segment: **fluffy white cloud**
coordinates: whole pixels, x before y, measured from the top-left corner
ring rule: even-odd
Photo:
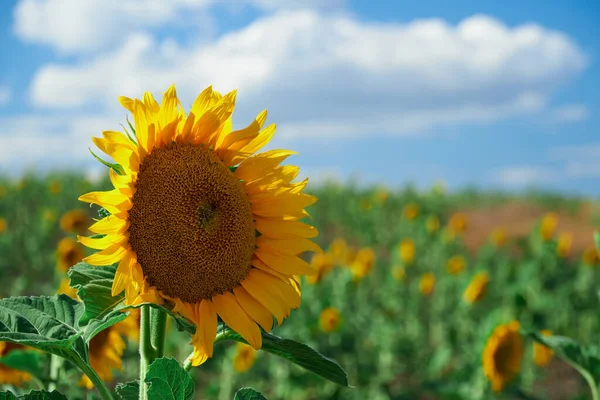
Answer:
[[[401,134],[411,133],[450,123],[484,122],[540,110],[556,88],[587,66],[587,58],[572,40],[563,34],[531,23],[510,29],[489,16],[477,15],[452,26],[439,19],[417,20],[407,24],[364,23],[344,14],[325,14],[312,10],[279,11],[259,19],[243,29],[225,34],[214,42],[190,46],[171,41],[160,42],[148,34],[132,34],[117,49],[73,64],[50,64],[39,69],[30,88],[31,100],[37,106],[65,108],[94,105],[109,109],[119,95],[140,96],[143,90],[162,91],[175,81],[186,105],[193,101],[193,94],[211,83],[221,90],[240,89],[241,115],[245,120],[265,106],[289,136],[343,136],[378,133]]]
[[[10,88],[5,86],[0,86],[0,107],[9,104],[12,98],[12,92]]]
[[[572,104],[559,107],[553,110],[554,120],[558,122],[577,122],[582,121],[588,118],[590,113],[588,108],[582,104]]]
[[[551,169],[537,166],[525,165],[519,166],[512,166],[504,168],[494,172],[495,181],[503,185],[511,187],[519,187],[552,182],[559,179],[559,173]]]

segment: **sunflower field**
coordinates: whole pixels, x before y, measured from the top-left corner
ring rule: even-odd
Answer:
[[[574,249],[572,233],[561,231],[559,213],[578,205],[577,200],[532,195],[527,201],[540,203],[548,212],[518,238],[499,225],[475,247],[466,245],[472,223],[464,208],[515,201],[502,194],[448,193],[440,185],[429,190],[369,188],[334,182],[312,187],[296,179],[298,168],[287,164],[288,150],[259,151],[276,132],[263,111],[244,129],[232,132],[230,120],[236,93],[223,96],[209,88],[200,95],[187,116],[179,109],[174,87],[167,90],[160,106],[149,93],[142,100],[119,99],[135,120],[121,133],[108,131],[93,141],[106,156],[93,155],[106,165],[106,177],[95,182],[73,172],[0,179],[0,399],[474,399],[597,399],[600,379],[600,324],[597,286],[600,260],[596,245]]]

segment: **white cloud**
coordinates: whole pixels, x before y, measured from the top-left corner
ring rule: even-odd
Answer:
[[[512,166],[501,169],[494,172],[495,181],[507,186],[518,187],[550,182],[555,181],[558,177],[557,172],[547,168],[537,166],[523,165],[521,166]]]
[[[554,120],[558,122],[577,122],[582,121],[588,118],[590,113],[588,107],[582,104],[572,104],[559,107],[553,110]]]
[[[0,106],[3,106],[9,104],[12,98],[12,92],[10,88],[6,86],[0,86]]]

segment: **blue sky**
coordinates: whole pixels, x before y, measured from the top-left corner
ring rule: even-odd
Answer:
[[[386,2],[329,0],[163,0],[141,1],[18,0],[0,2],[0,172],[17,175],[26,170],[79,169],[96,175],[100,170],[86,150],[102,130],[119,129],[126,113],[118,106],[117,95],[139,97],[147,89],[158,95],[174,82],[185,104],[190,104],[197,93],[210,84],[223,91],[240,88],[234,126],[243,126],[262,109],[269,109],[269,121],[277,123],[278,133],[270,147],[291,147],[300,153],[292,159],[315,182],[356,177],[363,183],[380,183],[396,188],[410,181],[423,188],[441,179],[452,189],[468,186],[512,190],[533,186],[571,194],[600,195],[600,140],[598,136],[600,69],[598,62],[600,47],[600,4],[592,1],[478,1]]]

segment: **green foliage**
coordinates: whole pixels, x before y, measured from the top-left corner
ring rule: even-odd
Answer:
[[[0,400],[67,400],[67,397],[60,393],[56,391],[49,392],[47,391],[31,391],[30,393],[23,395],[17,397],[17,396],[10,392],[4,392],[0,393]]]
[[[0,358],[0,363],[7,367],[27,372],[38,378],[43,376],[42,354],[38,352],[29,350],[21,350],[15,349],[4,356]]]
[[[159,358],[151,365],[146,375],[145,382],[149,384],[148,395],[150,399],[173,400],[192,400],[194,397],[194,383],[189,375],[179,364],[174,358]]]
[[[121,400],[139,400],[139,391],[140,387],[139,385],[139,381],[132,381],[134,382],[122,383],[118,384],[115,388],[116,393]]]
[[[258,392],[251,388],[242,388],[237,391],[235,395],[234,400],[267,400],[262,394]]]

